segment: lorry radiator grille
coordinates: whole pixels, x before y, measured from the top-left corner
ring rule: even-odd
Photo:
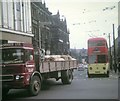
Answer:
[[[2,75],[2,77],[0,77],[0,81],[12,81],[14,80],[14,76],[12,75]],[[1,80],[1,79],[2,79],[3,80]]]

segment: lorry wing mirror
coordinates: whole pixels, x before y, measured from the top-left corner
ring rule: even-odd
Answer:
[[[44,61],[45,55],[45,50],[44,49],[40,49],[40,55],[41,61]]]

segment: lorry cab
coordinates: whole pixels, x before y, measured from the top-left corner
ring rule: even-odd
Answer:
[[[2,56],[2,60],[0,64],[2,68],[2,81],[4,90],[4,92],[6,87],[6,89],[15,88],[19,88],[24,87],[28,85],[29,85],[29,80],[31,75],[35,70],[34,53],[33,48],[31,44],[21,43],[9,43],[7,44],[3,44],[0,48],[0,49],[2,52],[0,53]]]

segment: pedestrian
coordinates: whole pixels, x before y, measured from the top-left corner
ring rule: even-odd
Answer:
[[[118,69],[118,75],[120,79],[120,57],[118,57],[118,67],[117,65]]]

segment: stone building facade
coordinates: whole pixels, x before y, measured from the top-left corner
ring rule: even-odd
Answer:
[[[118,60],[120,63],[120,2],[118,2]]]
[[[70,46],[69,41],[69,31],[67,29],[67,25],[65,17],[64,19],[62,18],[61,20],[59,12],[59,10],[56,15],[52,15],[52,14],[48,9],[46,6],[45,1],[44,3],[40,2],[39,3],[37,2],[32,2],[31,5],[32,22],[32,32],[34,35],[34,39],[32,40],[35,40],[37,44],[36,45],[41,47],[41,48],[45,49],[47,55],[48,54],[67,54],[69,51]]]
[[[33,35],[32,33],[31,16],[31,9],[30,0],[27,0],[27,2],[23,2],[23,0],[14,0],[14,3],[13,0],[8,1],[6,0],[2,0],[0,3],[0,16],[1,14],[0,19],[0,41],[1,43],[14,42],[23,42],[32,43],[32,39]]]
[[[70,47],[69,36],[69,31],[67,29],[67,25],[65,16],[63,19],[60,19],[60,15],[58,10],[57,14],[52,16],[53,18],[53,23],[52,21],[53,25],[51,27],[52,38],[51,45],[51,50],[52,54],[68,54],[69,52]]]
[[[69,30],[68,32],[67,27],[66,18],[65,17],[61,19],[59,12],[59,10],[56,15],[52,15],[52,13],[47,9],[45,1],[43,4],[41,0],[38,2],[31,2],[31,0],[25,0],[27,1],[21,0],[9,0],[11,1],[6,0],[2,0],[2,2],[0,2],[0,8],[1,6],[0,13],[0,37],[0,42],[4,43],[13,42],[20,42],[33,43],[34,46],[39,47],[45,49],[47,55],[48,54],[67,54],[69,51],[70,46],[69,39]]]
[[[47,9],[45,3],[43,5],[42,2],[31,2],[31,9],[32,23],[32,32],[34,35],[33,42],[35,41],[36,46],[40,46],[38,47],[45,49],[46,51],[46,44],[48,40],[49,42],[47,43],[50,43],[49,37],[50,35],[50,28],[47,26],[49,26],[49,22],[51,22],[51,15],[52,13],[48,11],[48,7]]]

